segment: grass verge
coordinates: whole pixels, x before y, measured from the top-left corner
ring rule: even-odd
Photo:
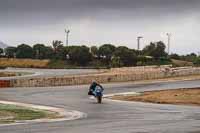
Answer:
[[[200,88],[192,88],[190,89],[185,88],[181,89],[165,90],[153,91],[149,91],[141,93],[141,95],[124,95],[126,96],[118,95],[114,96],[110,99],[117,100],[131,101],[148,102],[153,103],[166,104],[191,105],[196,105],[200,106]]]
[[[172,61],[173,66],[178,67],[192,66],[193,66],[195,65],[191,62],[179,60],[172,59],[171,61]]]
[[[58,60],[54,59],[50,60],[46,59],[47,60],[31,59],[25,59],[7,58],[0,58],[0,69],[5,69],[7,67],[27,68],[35,68],[52,69],[95,69],[93,68],[98,69],[102,68],[103,69],[107,68],[104,64],[101,65],[97,62],[92,62],[87,66],[81,66],[77,64],[73,64],[67,61],[63,60]]]
[[[7,77],[20,76],[30,75],[34,73],[26,72],[0,72],[0,77]]]
[[[33,120],[45,118],[51,119],[58,118],[59,116],[56,112],[52,112],[44,110],[38,110],[30,108],[23,107],[12,105],[10,105],[0,104],[0,124],[11,123],[18,121],[29,120]]]
[[[11,72],[0,72],[0,77],[9,77],[16,76],[16,74]]]
[[[0,68],[12,67],[27,68],[45,68],[47,67],[49,62],[51,61],[47,60],[43,60],[29,59],[23,59],[7,58],[0,58]]]

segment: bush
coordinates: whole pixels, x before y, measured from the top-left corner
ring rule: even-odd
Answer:
[[[195,67],[196,66],[200,66],[200,57],[198,57],[194,62]]]

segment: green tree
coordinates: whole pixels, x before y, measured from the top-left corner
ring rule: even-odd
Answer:
[[[4,51],[2,50],[4,49],[0,48],[0,55],[2,55]]]
[[[54,53],[53,48],[49,46],[45,46],[45,59],[52,59],[54,57]]]
[[[105,44],[101,46],[100,45],[99,52],[99,56],[104,59],[105,59],[107,65],[108,64],[109,64],[113,55],[113,54],[115,51],[115,46],[110,44]]]
[[[196,66],[200,66],[200,57],[197,57],[194,62],[194,63]]]
[[[125,66],[129,66],[136,65],[137,61],[137,59],[136,52],[126,47],[122,46],[121,46],[117,48],[116,49],[114,53],[114,56],[120,59],[120,62]]]
[[[160,41],[156,43],[156,48],[154,52],[154,57],[157,58],[166,57],[167,55],[167,53],[165,51],[166,47],[164,43],[161,41]]]
[[[123,65],[119,57],[115,57],[115,55],[112,59],[111,66],[114,67],[122,67]]]
[[[161,41],[153,43],[151,41],[150,45],[147,45],[142,51],[143,55],[147,56],[151,56],[157,59],[162,57],[166,57],[167,55],[167,53],[165,51],[166,47],[164,43]]]
[[[92,46],[91,49],[91,53],[93,56],[94,57],[98,57],[98,48],[96,46]]]
[[[5,48],[5,53],[6,57],[10,58],[14,58],[16,54],[17,50],[17,48],[15,47],[9,47]]]
[[[53,47],[55,52],[57,52],[57,51],[61,45],[62,46],[63,46],[63,42],[58,40],[54,40],[52,43]]]
[[[190,56],[197,57],[197,54],[193,53],[191,53]]]
[[[175,54],[171,54],[170,57],[172,59],[180,60],[180,56],[178,54],[174,53]]]
[[[194,53],[190,53],[192,54],[189,54],[185,56],[184,55],[184,60],[187,61],[193,62],[197,59],[197,55]]]
[[[54,51],[54,58],[57,59],[65,59],[65,55],[66,57],[64,47],[63,45],[63,42],[58,40],[54,40],[52,43]]]
[[[150,45],[147,45],[142,51],[143,55],[146,56],[153,56],[153,55],[155,51],[156,47],[155,43],[152,43],[151,41]]]
[[[29,47],[31,46],[24,44],[22,44],[17,47],[16,56],[18,58],[33,58],[33,51],[32,47]]]
[[[33,46],[33,50],[34,58],[39,59],[45,59],[46,55],[46,46],[43,44],[36,44]]]
[[[79,65],[87,65],[91,59],[91,54],[88,47],[84,46],[71,46],[69,49],[69,58],[71,62]]]

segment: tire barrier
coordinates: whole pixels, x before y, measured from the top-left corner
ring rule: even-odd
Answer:
[[[160,79],[177,77],[186,76],[196,75],[200,75],[200,68],[193,68],[173,70],[172,68],[170,69],[163,70],[163,69],[158,70],[158,69],[150,71],[146,71],[139,73],[132,72],[126,73],[110,73],[98,74],[94,74],[74,76],[67,76],[51,77],[47,77],[39,78],[41,77],[36,78],[18,79],[14,79],[10,81],[11,86],[14,87],[39,87],[58,86],[77,85],[85,84],[89,84],[94,80],[95,80],[101,83],[116,82],[138,81],[143,80],[147,80]]]
[[[0,88],[12,87],[10,85],[10,80],[0,80]]]
[[[157,66],[155,67],[134,67],[126,68],[112,69],[111,72],[102,73],[98,74],[76,75],[57,76],[47,77],[34,77],[14,79],[10,79],[10,81],[3,81],[2,79],[1,83],[0,88],[5,87],[40,87],[57,86],[78,85],[85,84],[89,84],[94,80],[95,80],[101,83],[116,82],[138,81],[143,80],[163,79],[166,78],[180,77],[184,76],[185,77],[195,75],[200,75],[200,67],[190,67],[174,68],[167,66]]]

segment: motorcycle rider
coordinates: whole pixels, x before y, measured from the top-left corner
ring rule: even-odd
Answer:
[[[96,95],[94,93],[95,89],[97,86],[101,88],[103,90],[104,90],[102,86],[95,81],[93,81],[90,86],[89,89],[88,95],[94,95],[92,96]]]

